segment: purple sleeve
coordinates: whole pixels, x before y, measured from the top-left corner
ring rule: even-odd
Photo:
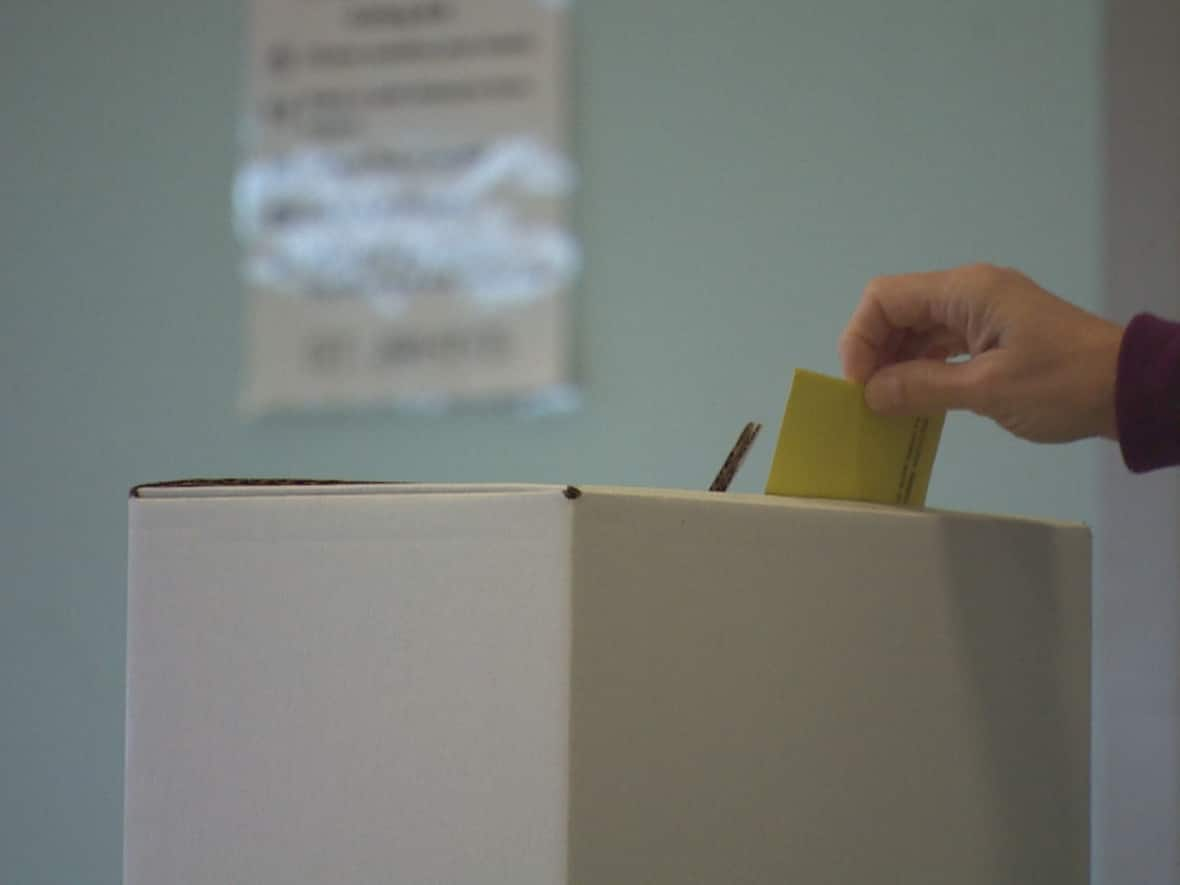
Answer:
[[[1118,359],[1116,390],[1116,414],[1120,444],[1125,463],[1132,471],[1139,473],[1180,463],[1180,323],[1169,322],[1148,314],[1139,314],[1126,326]]]

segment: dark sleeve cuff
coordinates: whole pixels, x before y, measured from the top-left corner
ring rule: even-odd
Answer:
[[[1120,445],[1125,463],[1133,472],[1140,473],[1180,463],[1180,323],[1169,322],[1148,314],[1138,314],[1126,327],[1121,344],[1118,362],[1115,404]]]

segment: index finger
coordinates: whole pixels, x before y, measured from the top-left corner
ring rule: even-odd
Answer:
[[[953,271],[932,271],[879,277],[869,281],[860,302],[850,318],[839,340],[838,348],[845,377],[858,383],[865,383],[889,358],[891,343],[895,343],[899,332],[911,331],[924,332],[936,327],[948,325],[946,306],[952,291],[951,278]]]

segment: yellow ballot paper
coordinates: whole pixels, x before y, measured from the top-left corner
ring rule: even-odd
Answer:
[[[873,414],[864,403],[864,386],[796,368],[766,488],[766,494],[846,499],[892,504],[923,506],[945,416],[945,414],[917,417],[886,417]]]

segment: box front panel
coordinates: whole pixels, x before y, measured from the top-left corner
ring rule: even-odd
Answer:
[[[309,496],[133,502],[131,512],[125,878],[127,884],[328,882],[560,883],[566,863],[570,505],[555,489],[511,494]]]

